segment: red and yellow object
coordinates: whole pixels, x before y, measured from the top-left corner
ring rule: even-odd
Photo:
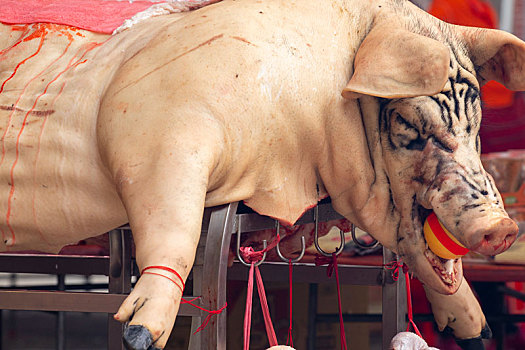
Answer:
[[[463,256],[470,251],[458,241],[441,223],[434,212],[432,212],[425,221],[423,230],[426,241],[431,251],[438,256],[444,259],[454,259]]]

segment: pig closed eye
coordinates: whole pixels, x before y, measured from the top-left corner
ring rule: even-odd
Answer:
[[[391,143],[394,149],[399,148],[397,147],[405,148],[409,150],[416,150],[420,151],[424,149],[427,143],[427,138],[421,137],[419,130],[413,125],[406,120],[399,114],[397,113],[392,124],[391,129]]]
[[[416,150],[420,151],[424,149],[427,143],[428,139],[424,138],[422,138],[418,133],[418,138],[415,138],[417,139],[411,141],[406,147],[407,149],[412,150]]]

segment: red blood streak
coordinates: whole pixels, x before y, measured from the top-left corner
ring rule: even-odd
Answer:
[[[43,43],[44,42],[45,32],[42,32],[40,39],[41,39],[38,47],[35,53],[26,58],[22,61],[18,63],[11,75],[4,81],[0,87],[0,94],[3,92],[5,84],[10,80],[13,78],[20,66],[35,56],[39,53]],[[22,41],[26,41],[27,38],[26,38]]]
[[[43,92],[37,96],[33,105],[30,110],[26,113],[19,132],[17,136],[15,154],[15,159],[11,168],[10,175],[10,181],[11,179],[6,216],[6,224],[11,234],[12,240],[11,244],[15,244],[16,238],[14,234],[14,231],[10,223],[10,220],[12,208],[12,202],[15,191],[15,185],[14,172],[19,159],[20,147],[20,140],[26,124],[28,117],[35,108],[40,98],[46,94],[50,85],[56,81],[59,77],[70,69],[75,67],[87,61],[84,58],[86,54],[98,46],[102,45],[102,43],[88,43],[85,47],[84,53],[74,62],[76,55],[71,59],[65,69],[58,73],[53,80],[49,82]]]
[[[12,121],[13,116],[20,101],[29,85],[36,79],[42,75],[50,66],[56,62],[60,58],[58,58],[43,69],[40,73],[31,79],[27,82],[18,98],[13,106],[13,110],[9,117],[9,121],[3,134],[1,138],[2,144],[2,155],[0,159],[0,165],[3,164],[5,157],[5,138],[10,128]],[[41,38],[39,45],[36,52],[17,65],[17,67],[9,79],[13,77],[21,63],[22,63],[30,58],[35,56],[39,53],[44,41],[45,36],[43,35]],[[2,87],[3,89],[3,84]]]
[[[14,244],[15,240],[14,231],[10,225],[11,203],[12,197],[14,193],[13,175],[11,170],[11,187],[9,196],[8,201],[8,205],[6,217],[6,223],[11,233],[12,240],[11,244]],[[17,65],[15,69],[11,75],[2,85],[0,89],[0,93],[1,93],[6,82],[12,78],[16,73],[16,72],[21,65],[31,58],[35,56],[39,53],[44,41],[45,33],[46,32],[42,32],[41,39],[38,46],[37,50],[33,54],[22,61]],[[5,156],[5,138],[8,128],[7,127],[2,138],[2,158],[0,164],[2,163]],[[9,125],[11,124],[12,116],[14,113],[14,109],[10,116],[9,121]],[[18,140],[17,143],[17,148],[16,152],[18,158]],[[22,95],[21,94],[17,102],[19,101]],[[15,159],[15,164],[17,161]],[[25,85],[27,86],[29,83]]]
[[[29,31],[30,30],[28,25],[26,25],[20,27],[16,29],[12,28],[13,31],[18,30],[18,31],[22,31],[23,29],[23,32],[20,37],[16,42],[6,49],[0,50],[0,61],[1,61],[7,57],[6,54],[21,43],[22,43],[25,36]]]
[[[40,152],[41,148],[41,143],[43,132],[49,115],[44,115],[42,124],[38,139],[37,150],[36,156],[33,165],[33,190],[32,201],[33,221],[42,240],[46,243],[48,242],[43,233],[40,229],[37,221],[36,208],[35,206],[36,196],[35,190],[36,186],[36,170]],[[66,54],[70,47],[73,42],[73,38],[69,37],[69,42],[64,50],[60,56],[55,59],[52,63],[45,68],[43,72],[59,60]],[[66,83],[64,82],[59,92],[52,102],[50,108],[53,109],[55,103],[58,97],[62,92]],[[44,91],[44,95],[51,83],[51,82],[47,84],[47,85]],[[53,81],[57,80],[55,78]]]

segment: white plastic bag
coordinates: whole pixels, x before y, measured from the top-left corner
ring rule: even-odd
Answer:
[[[440,350],[433,347],[429,347],[425,341],[420,337],[414,333],[410,332],[399,332],[392,340],[390,346],[390,350]]]

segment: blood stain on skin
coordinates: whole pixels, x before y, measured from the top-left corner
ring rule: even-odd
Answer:
[[[30,30],[28,25],[26,25],[17,30],[23,31],[23,32],[18,40],[10,46],[2,50],[0,50],[0,61],[1,61],[7,58],[7,53],[21,44],[25,36],[29,31]]]
[[[246,39],[242,37],[236,36],[231,36],[232,39],[233,37],[233,39],[241,41],[250,45],[257,46]]]
[[[36,182],[36,165],[39,155],[42,135],[48,116],[55,112],[47,113],[40,111],[36,111],[35,109],[41,97],[47,93],[50,86],[57,81],[59,77],[69,70],[74,68],[88,60],[84,58],[88,52],[103,44],[101,43],[90,42],[80,48],[67,64],[66,68],[57,74],[46,86],[43,92],[37,96],[30,110],[26,113],[16,139],[15,150],[15,159],[11,168],[10,175],[10,189],[8,198],[6,218],[6,224],[11,235],[10,239],[6,240],[3,231],[4,241],[9,243],[9,245],[14,245],[16,240],[14,230],[10,222],[15,191],[15,183],[14,172],[20,156],[20,141],[27,122],[30,115],[36,115],[44,118],[39,135],[37,153],[34,163],[33,181]],[[26,42],[40,37],[40,41],[35,52],[18,63],[11,75],[4,81],[0,88],[1,94],[6,83],[14,77],[20,67],[30,59],[34,57],[40,53],[46,35],[51,32],[59,36],[65,36],[68,42],[62,54],[45,67],[40,73],[31,79],[26,84],[16,103],[11,106],[12,112],[9,117],[9,123],[2,137],[2,156],[0,161],[0,165],[4,162],[6,150],[5,147],[5,138],[12,122],[14,112],[21,110],[17,106],[30,83],[39,77],[66,54],[74,40],[73,33],[77,29],[61,25],[49,24],[36,24],[32,33],[27,36],[22,36],[18,43]],[[35,193],[33,193],[33,218],[37,228],[35,204]],[[65,87],[65,81],[59,92],[53,101],[53,106]],[[41,238],[45,240],[42,233],[38,228]]]
[[[42,116],[47,116],[56,112],[53,110],[35,110],[30,112],[32,113],[30,114],[37,116],[44,117]],[[24,112],[28,112],[22,109],[23,108],[15,107],[14,105],[12,106],[0,106],[0,109],[3,110],[9,111]]]

